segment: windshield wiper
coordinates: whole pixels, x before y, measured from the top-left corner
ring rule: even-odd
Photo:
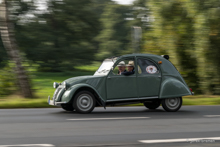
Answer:
[[[104,73],[110,70],[103,69],[103,70],[97,72],[99,73],[104,72]]]

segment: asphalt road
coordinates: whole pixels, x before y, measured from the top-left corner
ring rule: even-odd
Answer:
[[[59,147],[66,146],[129,146],[150,146],[154,147],[173,146],[179,146],[184,147],[191,146],[195,147],[206,146],[220,146],[220,106],[184,106],[177,112],[165,112],[161,107],[154,111],[146,109],[143,105],[143,107],[107,107],[107,109],[101,108],[95,108],[93,112],[89,114],[78,114],[75,112],[68,112],[64,111],[60,108],[34,109],[0,109],[0,147],[13,146],[30,146],[34,147],[43,146],[55,146]]]

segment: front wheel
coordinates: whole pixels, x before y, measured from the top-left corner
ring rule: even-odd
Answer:
[[[91,92],[87,91],[82,91],[78,93],[77,93],[75,97],[74,96],[73,106],[76,110],[76,112],[81,113],[88,113],[92,112],[96,104],[96,101],[94,96]]]
[[[182,104],[182,97],[177,97],[179,98],[171,98],[163,99],[162,102],[162,106],[166,111],[171,112],[175,112],[179,110],[181,108]]]

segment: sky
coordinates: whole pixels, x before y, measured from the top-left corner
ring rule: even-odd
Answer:
[[[113,0],[111,1],[115,1],[119,3],[120,4],[126,4],[124,5],[132,4],[134,0]]]

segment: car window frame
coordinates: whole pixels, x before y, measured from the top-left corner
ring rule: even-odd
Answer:
[[[120,58],[116,61],[112,67],[112,68],[108,74],[107,77],[111,76],[122,77],[127,76],[125,77],[133,76],[137,77],[137,70],[136,66],[137,68],[137,63],[136,56],[132,56],[130,57],[124,57]],[[118,64],[119,63],[124,60],[131,59],[132,57],[134,62],[135,68],[135,73],[132,75],[118,75],[113,73],[113,71]]]

